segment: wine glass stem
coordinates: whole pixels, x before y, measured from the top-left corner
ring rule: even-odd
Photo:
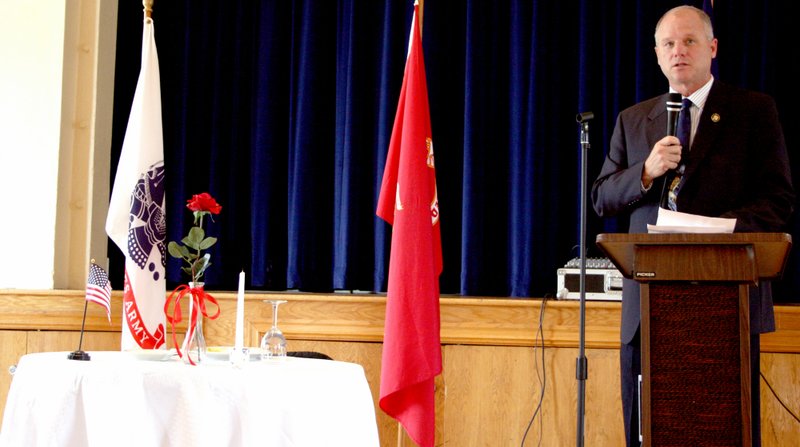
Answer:
[[[279,303],[275,302],[272,303],[273,309],[273,314],[272,329],[277,328],[278,314],[278,307]]]

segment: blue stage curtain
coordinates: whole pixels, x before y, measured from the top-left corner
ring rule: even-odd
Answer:
[[[206,278],[207,289],[234,289],[239,270],[246,270],[249,289],[322,291],[341,290],[385,291],[391,228],[374,214],[402,80],[413,4],[411,0],[377,0],[220,2],[207,0],[156,2],[154,16],[161,71],[168,207],[168,241],[182,238],[192,221],[183,204],[192,194],[209,191],[224,207],[206,231],[219,237]],[[576,113],[592,110],[589,183],[599,171],[618,111],[668,89],[655,59],[653,33],[658,17],[680,1],[427,0],[424,5],[423,36],[440,204],[444,260],[441,288],[443,294],[538,297],[554,293],[557,268],[579,253],[580,147]],[[719,79],[769,93],[776,97],[785,129],[799,114],[789,103],[800,75],[787,32],[791,30],[790,16],[773,4],[740,0],[718,2],[714,11],[715,30],[719,40]],[[112,169],[116,168],[140,62],[142,6],[136,2],[119,3]],[[601,220],[588,208],[588,255],[601,256],[593,241],[597,233],[623,231],[625,218]],[[797,300],[800,280],[793,254],[785,280],[777,285],[778,301]],[[121,277],[122,262],[117,248],[110,247],[112,276]],[[168,280],[173,284],[183,281],[177,260],[168,260]],[[791,159],[797,137],[786,132]],[[800,234],[794,218],[792,234]]]

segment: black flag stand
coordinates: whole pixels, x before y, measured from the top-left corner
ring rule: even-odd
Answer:
[[[91,360],[89,353],[82,350],[82,343],[84,332],[85,322],[87,311],[88,301],[84,299],[84,310],[82,323],[79,343],[78,350],[69,353],[67,358],[71,360],[76,360],[87,361]]]
[[[580,222],[580,308],[579,331],[579,352],[576,361],[576,378],[578,382],[577,417],[577,432],[576,447],[583,447],[584,443],[585,399],[585,386],[588,375],[588,364],[585,354],[585,308],[586,292],[585,288],[586,276],[586,218],[587,198],[586,194],[587,186],[587,154],[590,147],[589,138],[589,121],[594,117],[592,112],[578,113],[576,119],[580,126],[581,161]]]

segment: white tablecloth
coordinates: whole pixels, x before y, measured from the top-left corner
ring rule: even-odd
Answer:
[[[262,361],[246,363],[243,368],[235,368],[224,362],[210,362],[193,367],[176,361],[145,361],[121,352],[91,352],[92,361],[67,360],[66,353],[27,354],[19,361],[8,395],[0,438],[1,446],[138,446],[214,446],[375,446],[379,444],[373,402],[362,366],[355,364],[324,360],[289,358],[284,361]]]

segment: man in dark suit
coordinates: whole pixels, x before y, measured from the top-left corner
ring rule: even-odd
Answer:
[[[794,197],[786,148],[774,101],[767,95],[735,88],[713,79],[710,67],[718,49],[710,20],[703,11],[687,5],[669,10],[658,22],[655,34],[658,63],[669,82],[670,90],[690,99],[691,127],[688,148],[683,148],[677,136],[667,136],[666,94],[634,105],[619,114],[604,165],[592,188],[593,205],[599,216],[629,215],[629,233],[647,232],[647,224],[655,224],[666,180],[672,180],[678,171],[679,188],[674,202],[677,211],[713,217],[736,218],[736,232],[783,232],[793,209]],[[640,316],[639,286],[635,281],[626,280],[623,287],[620,364],[624,420],[628,445],[638,445],[637,378],[641,371],[639,330]],[[775,330],[770,285],[763,284],[758,288],[753,288],[750,301],[753,403],[753,445],[760,445],[759,405],[758,334]]]

